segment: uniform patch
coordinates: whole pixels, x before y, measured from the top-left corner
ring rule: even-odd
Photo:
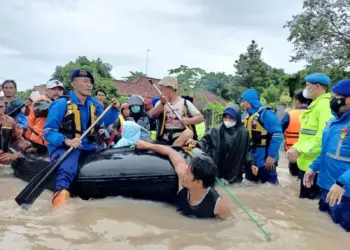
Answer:
[[[346,139],[349,133],[349,130],[346,128],[342,128],[340,131],[340,137],[342,140]]]

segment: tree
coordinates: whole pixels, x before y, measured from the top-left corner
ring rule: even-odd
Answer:
[[[268,80],[268,73],[269,67],[261,58],[262,50],[253,39],[251,43],[247,48],[247,52],[240,55],[238,60],[236,60],[234,66],[236,70],[235,82],[239,86],[247,88],[255,88],[259,91],[263,91],[269,85]]]
[[[129,71],[130,75],[125,77],[121,77],[125,80],[128,81],[134,81],[138,79],[138,78],[145,77],[146,75],[145,73],[137,71]]]
[[[71,76],[72,72],[76,69],[87,69],[93,74],[95,82],[94,87],[95,90],[102,89],[106,91],[107,95],[107,100],[111,100],[113,98],[118,96],[117,89],[113,81],[111,73],[112,67],[110,64],[102,62],[103,61],[99,58],[96,60],[89,60],[84,56],[77,58],[75,62],[70,62],[63,66],[56,66],[55,72],[53,73],[52,77],[62,82],[67,90],[71,90]]]
[[[18,91],[16,95],[16,98],[21,100],[23,101],[27,100],[30,95],[32,92],[32,90],[30,89],[23,91]]]
[[[346,67],[350,66],[350,0],[304,0],[303,8],[304,10],[301,14],[295,15],[292,20],[287,22],[284,27],[289,29],[290,33],[288,41],[292,42],[296,50],[296,55],[291,58],[291,61],[296,61],[305,60],[310,63],[314,61],[321,65]]]

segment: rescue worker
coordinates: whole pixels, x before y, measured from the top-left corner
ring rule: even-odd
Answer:
[[[260,181],[263,183],[268,182],[272,184],[278,184],[278,180],[276,168],[278,165],[280,145],[283,139],[281,124],[273,110],[269,107],[264,107],[260,102],[258,92],[254,89],[248,89],[241,95],[242,103],[242,107],[245,111],[242,115],[243,124],[248,130],[251,141],[252,156],[256,164],[257,168],[254,166],[246,170],[246,179],[256,182]]]
[[[103,109],[104,107],[104,103],[106,100],[107,93],[103,90],[102,89],[98,89],[97,91],[96,89],[95,96],[95,97],[98,101],[102,107]]]
[[[27,119],[26,117],[29,113],[29,108],[32,102],[28,99],[24,102],[18,99],[15,99],[17,92],[17,85],[15,81],[13,80],[5,80],[3,84],[2,83],[2,87],[4,94],[4,98],[6,105],[6,109],[5,114],[9,115],[15,120],[17,124],[25,130],[27,129],[28,125]]]
[[[108,126],[118,116],[118,104],[114,98],[111,103],[115,105],[100,121],[98,126],[88,133],[90,134],[81,140],[80,137],[86,130],[98,117],[103,111],[103,109],[96,99],[90,96],[94,85],[94,80],[93,76],[89,71],[82,69],[73,70],[71,77],[72,83],[72,88],[67,97],[63,97],[55,101],[51,104],[43,131],[45,140],[48,142],[48,150],[52,163],[65,153],[67,149],[71,147],[75,148],[60,165],[57,171],[56,178],[56,184],[53,199],[53,207],[55,208],[63,204],[70,196],[70,191],[71,185],[78,171],[78,165],[79,157],[84,157],[92,152],[100,150],[102,147],[96,144],[97,139],[96,137],[99,130],[99,126]]]
[[[191,139],[186,144],[194,143],[199,148],[203,150],[207,155],[211,157],[218,167],[218,177],[224,179],[224,182],[231,184],[242,181],[246,168],[252,168],[255,164],[251,157],[250,146],[250,140],[248,130],[243,125],[241,118],[241,110],[239,106],[234,104],[226,108],[223,113],[223,123],[209,130],[200,141],[197,142]]]
[[[330,120],[333,116],[331,112],[330,105],[331,94],[326,91],[331,81],[329,77],[322,73],[316,73],[305,76],[306,86],[303,92],[304,97],[314,100],[302,114],[300,118],[301,124],[301,129],[298,141],[286,153],[287,159],[294,164],[296,161],[299,169],[299,179],[303,180],[305,172],[313,161],[317,158],[321,151],[322,134],[328,120]],[[316,176],[314,185],[310,188],[308,188],[303,185],[303,181],[300,181],[300,191],[299,198],[318,199],[320,196],[320,189],[316,184],[317,176]]]
[[[145,105],[142,97],[135,95],[128,97],[128,99],[127,104],[130,110],[130,114],[129,118],[133,118],[132,119],[128,119],[134,121],[143,128],[144,128],[141,132],[141,140],[148,141],[150,141],[150,136],[151,120],[150,116],[146,113],[145,109]]]
[[[285,143],[285,151],[287,151],[298,141],[300,130],[300,119],[301,113],[302,113],[306,110],[308,106],[309,100],[303,96],[302,91],[301,91],[294,96],[295,104],[296,109],[292,110],[287,113],[286,113],[281,122],[282,128],[282,132],[284,133]],[[297,163],[293,163],[289,162],[289,171],[292,176],[298,176],[299,172],[298,168]]]
[[[1,140],[0,147],[0,164],[8,165],[13,161],[22,156],[21,152],[10,153],[9,148],[10,144],[17,148],[21,151],[26,153],[35,152],[35,148],[33,148],[30,142],[26,141],[22,136],[23,131],[10,116],[5,115],[5,107],[6,107],[4,99],[0,97],[0,142]]]
[[[333,86],[332,90],[334,94],[330,102],[330,107],[335,117],[328,122],[326,127],[323,132],[322,143],[322,149],[320,154],[305,173],[303,182],[306,187],[310,187],[315,184],[314,179],[317,171],[319,172],[317,180],[317,184],[321,189],[321,198],[319,204],[319,210],[330,214],[334,223],[339,224],[347,231],[350,232],[350,149],[350,79],[346,79],[339,82]]]
[[[30,107],[30,111],[28,117],[28,129],[25,135],[25,137],[33,143],[37,147],[39,152],[46,152],[47,143],[44,138],[43,130],[46,120],[47,115],[51,102],[56,100],[62,97],[65,89],[64,85],[59,80],[52,79],[47,82],[46,86],[45,95],[40,96],[34,100]]]
[[[196,131],[195,125],[199,124],[204,121],[204,117],[193,104],[193,103],[177,95],[178,83],[174,77],[166,76],[158,83],[162,92],[160,99],[156,104],[154,108],[149,112],[152,119],[157,119],[157,140],[166,144],[180,147],[184,145],[186,141],[192,138],[196,140],[198,137]],[[180,117],[180,121],[173,111],[167,106],[167,102],[171,105],[172,109],[176,111]],[[187,125],[190,128],[186,128]]]
[[[217,167],[210,157],[203,155],[192,158],[192,159],[188,165],[180,154],[171,148],[167,146],[149,143],[142,141],[138,141],[136,144],[136,148],[140,150],[150,150],[164,156],[168,157],[172,164],[178,177],[179,182],[177,196],[177,207],[179,212],[186,216],[191,216],[199,218],[212,218],[225,219],[232,218],[232,214],[227,203],[217,192],[214,188],[215,180],[217,173]]]

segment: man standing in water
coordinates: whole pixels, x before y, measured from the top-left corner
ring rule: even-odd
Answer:
[[[75,148],[60,165],[57,171],[56,178],[56,185],[52,203],[54,208],[58,207],[65,203],[69,198],[71,185],[78,171],[79,156],[85,156],[101,149],[97,142],[97,134],[99,130],[98,126],[91,130],[89,134],[81,140],[80,137],[98,117],[104,110],[97,100],[91,97],[91,92],[94,85],[94,80],[93,76],[89,71],[81,69],[82,70],[74,70],[71,77],[72,81],[72,90],[67,98],[60,98],[51,104],[43,132],[45,139],[48,143],[48,151],[52,162],[56,161],[65,153],[67,149],[71,147]],[[115,106],[100,120],[99,125],[103,125],[107,126],[118,117],[118,105],[116,100],[112,98],[112,102]]]
[[[191,139],[186,144],[193,143],[211,157],[218,167],[218,177],[224,179],[231,184],[243,181],[243,173],[249,168],[255,167],[255,162],[251,159],[249,132],[243,125],[241,118],[241,113],[239,105],[234,104],[225,109],[223,115],[223,123],[213,128],[205,134],[201,140],[197,142]]]
[[[281,126],[280,122],[271,108],[264,107],[260,102],[258,92],[254,89],[249,89],[243,93],[241,97],[242,101],[242,108],[246,111],[242,116],[242,118],[244,125],[248,130],[251,140],[252,152],[252,156],[256,162],[257,168],[253,166],[250,170],[248,167],[246,174],[246,179],[257,182],[260,180],[263,183],[268,182],[272,184],[278,184],[278,180],[276,168],[278,164],[279,154],[279,149],[283,138]]]
[[[313,161],[318,157],[321,151],[322,134],[327,122],[333,117],[330,107],[331,94],[326,92],[329,84],[331,83],[330,79],[327,75],[319,73],[308,75],[305,77],[306,87],[303,91],[303,96],[314,101],[309,106],[301,115],[301,129],[298,141],[293,146],[293,147],[286,152],[286,156],[291,163],[297,162],[298,167],[300,171],[299,174],[299,179],[303,180],[305,172]],[[308,188],[303,185],[303,181],[300,181],[300,191],[299,198],[318,199],[320,196],[320,189],[316,184],[317,176],[316,174],[314,186]]]
[[[346,231],[350,232],[350,79],[339,81],[332,89],[334,95],[330,102],[330,106],[335,117],[329,121],[323,133],[322,144],[322,149],[321,153],[306,172],[304,176],[304,185],[309,189],[314,183],[314,179],[317,171],[319,171],[317,182],[318,186],[322,188],[322,195],[319,204],[320,211],[327,212],[331,215],[333,221],[340,224]]]
[[[150,150],[162,155],[167,156],[170,160],[176,171],[179,181],[179,190],[177,195],[178,201],[177,203],[178,211],[187,216],[194,216],[198,218],[215,218],[226,219],[232,217],[228,204],[224,201],[213,187],[217,173],[217,168],[211,158],[207,156],[194,157],[188,165],[187,165],[185,161],[176,151],[169,147],[162,145],[153,144],[142,141],[138,141],[136,144],[137,149],[144,150]]]

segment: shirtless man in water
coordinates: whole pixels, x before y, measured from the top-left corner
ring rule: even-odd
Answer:
[[[142,141],[138,141],[136,144],[136,148],[140,150],[150,150],[162,155],[167,156],[170,160],[176,171],[179,181],[179,190],[177,196],[178,202],[177,200],[178,211],[187,216],[193,216],[199,218],[213,218],[226,219],[232,217],[232,215],[228,205],[221,197],[213,187],[217,173],[217,168],[211,158],[207,156],[194,157],[188,165],[185,161],[175,150],[166,146],[149,143]]]

